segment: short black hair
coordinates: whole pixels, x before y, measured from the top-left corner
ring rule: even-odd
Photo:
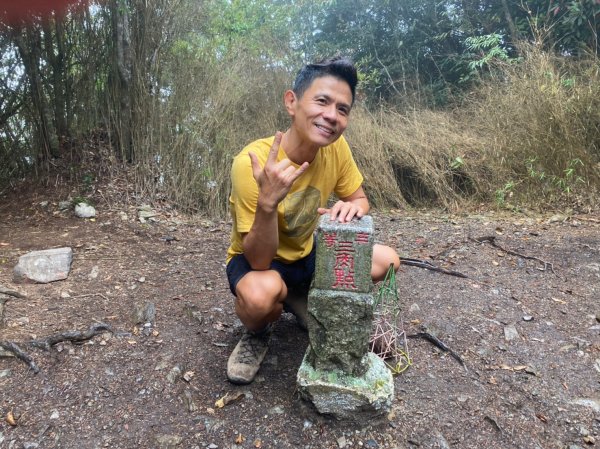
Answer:
[[[332,76],[346,82],[350,87],[352,95],[352,103],[354,103],[356,86],[358,81],[357,70],[353,63],[350,59],[340,56],[328,58],[315,63],[309,64],[303,67],[298,73],[293,85],[293,92],[300,98],[304,93],[308,89],[315,79],[326,76]]]

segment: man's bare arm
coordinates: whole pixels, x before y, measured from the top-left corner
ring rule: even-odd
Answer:
[[[277,160],[282,134],[277,132],[272,146],[264,166],[262,169],[255,154],[249,153],[252,164],[253,175],[257,182],[259,190],[257,205],[253,224],[249,232],[242,237],[244,255],[254,270],[265,270],[269,268],[271,262],[276,254],[279,242],[278,236],[277,207],[290,190],[293,184],[304,172],[309,166],[308,162],[303,163],[299,168],[294,167],[289,159]]]

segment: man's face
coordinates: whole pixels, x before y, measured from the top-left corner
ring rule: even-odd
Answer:
[[[352,103],[352,94],[349,85],[344,81],[332,76],[324,76],[315,79],[309,87],[303,94],[301,98],[290,92],[286,93],[286,104],[288,112],[293,120],[293,126],[302,139],[320,147],[331,144],[341,136],[347,126]]]

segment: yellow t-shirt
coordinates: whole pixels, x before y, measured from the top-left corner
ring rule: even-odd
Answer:
[[[363,178],[353,158],[346,140],[342,136],[332,144],[321,148],[307,170],[296,180],[288,194],[278,206],[278,222],[279,244],[275,258],[285,263],[291,263],[308,255],[313,248],[313,234],[319,218],[317,208],[326,206],[329,196],[333,192],[340,198],[350,196],[362,185]],[[242,242],[242,234],[249,232],[253,224],[258,198],[258,187],[252,173],[252,167],[248,151],[255,153],[262,167],[265,163],[274,137],[256,140],[244,148],[234,159],[231,170],[232,188],[229,200],[233,223],[230,246],[227,253],[227,263],[234,255],[243,253]],[[277,161],[288,157],[280,146]]]

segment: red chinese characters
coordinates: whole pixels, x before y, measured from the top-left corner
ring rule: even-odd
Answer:
[[[347,290],[352,291],[357,290],[355,283],[355,251],[354,244],[365,244],[369,243],[369,234],[362,232],[356,234],[354,241],[348,240],[339,240],[336,232],[325,232],[322,236],[323,242],[326,247],[334,250],[334,254],[335,260],[333,269],[334,273],[333,283],[330,287],[335,290]]]

